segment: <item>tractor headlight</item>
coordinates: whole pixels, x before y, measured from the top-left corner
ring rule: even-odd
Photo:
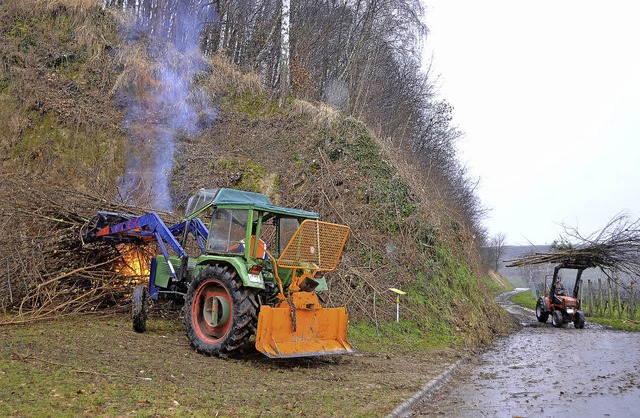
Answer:
[[[572,315],[575,313],[575,308],[568,308],[566,309],[567,313],[567,314]]]

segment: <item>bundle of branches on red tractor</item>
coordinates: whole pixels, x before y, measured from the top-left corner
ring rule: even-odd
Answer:
[[[317,213],[273,205],[266,196],[250,192],[221,188],[200,190],[189,199],[184,219],[168,227],[155,212],[137,216],[111,212],[99,212],[82,230],[84,242],[125,243],[143,244],[155,241],[162,252],[151,260],[149,284],[135,286],[133,293],[133,329],[138,332],[145,332],[151,302],[162,300],[182,304],[187,333],[192,345],[197,351],[208,355],[223,356],[242,352],[253,345],[257,350],[270,357],[295,357],[350,353],[353,349],[346,339],[348,316],[345,307],[329,308],[323,307],[318,293],[327,289],[325,274],[334,270],[337,266],[350,230],[347,226],[319,221]],[[188,249],[194,249],[195,254],[187,254]],[[201,219],[210,220],[208,227]]]
[[[624,214],[618,214],[608,222],[604,228],[587,236],[582,235],[574,228],[564,226],[566,236],[562,236],[553,252],[533,254],[509,261],[508,267],[517,267],[529,265],[556,264],[549,287],[545,276],[545,293],[537,302],[536,315],[539,322],[546,322],[550,315],[554,326],[560,327],[572,321],[576,328],[584,328],[585,316],[580,310],[579,292],[584,270],[591,268],[597,268],[608,277],[613,279],[617,276],[637,277],[640,273],[640,219],[634,221]],[[567,291],[562,281],[560,272],[563,268],[575,271],[575,281],[571,292]]]

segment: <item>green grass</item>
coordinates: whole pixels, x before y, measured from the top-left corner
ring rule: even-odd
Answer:
[[[260,181],[267,176],[267,170],[260,165],[252,161],[244,162],[230,160],[220,159],[215,163],[215,167],[216,171],[234,173],[239,176],[237,183],[233,186],[239,189],[259,193],[260,193]]]
[[[105,175],[109,178],[114,178],[124,170],[124,160],[123,155],[125,151],[121,141],[122,137],[117,134],[99,131],[95,132],[80,128],[68,128],[59,123],[55,116],[49,114],[42,117],[32,112],[29,117],[28,126],[24,127],[21,140],[10,151],[9,156],[15,164],[22,164],[32,170],[36,171],[59,172],[68,178],[85,176],[94,180]],[[0,115],[4,114],[5,110],[0,109]]]
[[[510,298],[511,301],[517,304],[528,308],[535,309],[537,300],[535,298],[531,293],[532,292],[528,290],[519,293],[515,295]]]
[[[636,332],[640,332],[640,321],[636,320],[632,321],[627,319],[617,319],[597,317],[588,317],[587,320],[593,322],[608,326],[614,329],[619,330],[629,331]]]
[[[231,99],[228,106],[235,111],[240,113],[244,113],[252,119],[256,119],[268,117],[278,114],[279,111],[278,102],[270,99],[267,95],[253,92],[241,94]]]
[[[484,283],[490,295],[494,297],[499,295],[499,294],[513,290],[513,286],[508,283],[506,285],[499,282],[490,276],[486,275],[484,279]]]
[[[420,324],[407,320],[402,320],[398,323],[395,322],[375,325],[362,321],[349,324],[348,335],[350,343],[356,347],[358,351],[371,353],[380,352],[391,352],[414,353],[429,349],[454,347],[460,345],[462,340],[461,336],[454,333],[446,324],[439,322],[429,324],[428,320]]]

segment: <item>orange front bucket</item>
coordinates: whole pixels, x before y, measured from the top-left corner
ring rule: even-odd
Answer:
[[[280,307],[274,308],[267,306],[261,306],[258,321],[258,329],[256,335],[256,349],[271,358],[300,357],[350,353],[354,351],[351,346],[346,340],[348,317],[345,308],[323,308],[318,306],[313,309],[299,308],[295,309],[295,331],[290,308],[287,303],[283,303]]]

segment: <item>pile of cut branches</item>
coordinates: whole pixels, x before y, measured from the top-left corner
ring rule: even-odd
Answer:
[[[585,236],[579,233],[576,228],[564,226],[565,233],[560,239],[553,252],[549,253],[538,253],[508,261],[508,267],[518,267],[528,265],[552,263],[557,264],[580,265],[591,267],[598,267],[609,276],[615,274],[636,277],[640,276],[640,219],[633,221],[625,214],[618,214],[601,230]]]
[[[53,186],[41,180],[1,173],[2,177],[1,193],[4,198],[0,202],[0,269],[6,273],[0,276],[6,278],[0,281],[0,310],[17,312],[18,316],[10,315],[5,322],[16,323],[51,318],[70,313],[122,310],[126,308],[131,290],[131,283],[141,279],[140,274],[128,269],[120,247],[97,244],[84,244],[80,232],[81,228],[99,210],[138,214],[145,212],[142,208],[114,203],[114,200],[92,195],[68,188]],[[149,258],[144,247],[136,247],[140,258]]]

